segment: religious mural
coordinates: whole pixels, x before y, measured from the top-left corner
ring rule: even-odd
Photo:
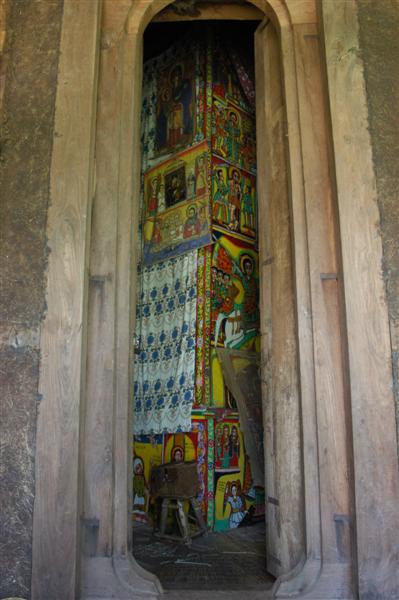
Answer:
[[[210,157],[207,144],[203,142],[148,170],[144,177],[144,199],[145,205],[143,227],[144,246],[143,251],[143,264],[148,264],[176,256],[210,243],[211,237],[208,190],[209,164]]]
[[[193,59],[180,63],[175,63],[160,71],[158,75],[157,90],[156,148],[158,153],[167,152],[189,144],[192,140],[193,136],[195,113],[195,63]]]
[[[206,415],[193,416],[192,423],[192,430],[186,433],[168,434],[164,435],[164,453],[163,458],[164,462],[187,462],[195,460],[197,464],[198,480],[200,489],[197,499],[200,504],[205,519],[208,519],[208,500],[209,492],[212,497],[213,483],[212,478],[210,488],[208,478],[209,464],[212,464],[213,458],[209,456],[209,435],[211,440],[213,439],[213,426],[209,426],[209,417]]]
[[[212,90],[213,96],[225,102],[229,101],[254,117],[255,97],[254,84],[238,53],[231,43],[220,43],[220,40],[215,40],[212,49]]]
[[[238,423],[226,420],[222,423],[215,426],[215,472],[222,472],[235,471],[239,470],[239,465],[240,453],[242,450],[242,440],[240,440],[239,425]]]
[[[150,501],[151,501],[149,483],[152,468],[157,466],[162,463],[163,445],[163,439],[161,435],[153,436],[148,436],[135,436],[134,441],[133,470],[133,519],[142,522],[148,522],[151,510]]]
[[[242,494],[240,480],[228,482],[226,485],[224,496],[224,513],[228,506],[230,510],[229,515],[229,528],[237,528],[241,523],[247,513],[245,498],[243,498]]]
[[[259,352],[259,283],[256,178],[256,151],[253,83],[237,52],[210,35],[201,39],[188,37],[144,65],[142,128],[142,193],[140,237],[142,259],[137,303],[134,393],[135,430],[133,477],[134,519],[156,519],[156,507],[151,498],[148,485],[152,467],[164,462],[196,461],[200,491],[198,498],[209,528],[219,531],[241,526],[250,520],[255,509],[262,515],[262,488],[255,489],[237,403],[218,356],[219,349]]]
[[[256,251],[252,246],[232,237],[223,235],[218,238],[213,247],[213,253],[211,271],[211,303],[212,307],[211,320],[211,341],[215,346],[222,345],[228,348],[257,347],[259,343],[259,289],[258,256]]]
[[[242,168],[252,173],[256,173],[256,151],[254,135],[254,120],[249,114],[238,108],[230,102],[226,103],[214,98],[212,117],[212,149],[213,153],[238,167]]]
[[[207,100],[206,81],[207,50],[204,41],[196,36],[189,36],[159,55],[145,62],[143,69],[141,144],[143,172],[178,152],[205,139],[207,105],[211,106],[212,99]]]
[[[248,172],[231,165],[217,158],[213,158],[212,163],[212,217],[213,227],[218,230],[240,234],[243,238],[247,237],[251,239],[256,239],[256,216],[257,212],[256,201],[256,179],[254,175]]]
[[[221,531],[239,526],[249,511],[254,504],[255,494],[252,488],[250,465],[249,460],[245,452],[244,439],[240,429],[239,416],[219,417],[215,424],[215,522],[214,527],[215,531]]]

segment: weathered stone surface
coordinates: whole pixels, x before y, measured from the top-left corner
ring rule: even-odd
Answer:
[[[63,4],[63,0],[14,0],[7,5],[5,59],[6,70],[2,77],[4,88],[0,148],[0,179],[1,199],[0,216],[1,262],[0,325],[1,449],[2,509],[0,516],[1,543],[0,552],[0,597],[19,596],[30,599],[32,531],[32,516],[34,495],[34,463],[36,420],[38,398],[39,348],[40,323],[45,309],[45,273],[47,256],[46,239],[46,218],[49,200],[49,183],[58,59]]]
[[[51,154],[60,29],[62,10],[62,0],[16,0],[10,4],[6,45],[7,65],[4,99],[4,111],[1,126],[1,177],[2,201],[0,222],[2,245],[2,289],[0,309],[0,318],[7,321],[31,323],[39,321],[43,313],[45,300],[43,290],[46,255],[45,230],[49,193],[49,175]]]
[[[34,492],[34,461],[38,371],[39,363],[39,351],[31,348],[14,348],[10,347],[0,350],[0,378],[2,390],[1,445],[0,477],[2,481],[2,502],[0,548],[1,566],[0,597],[16,594],[29,596],[31,557],[31,535]]]
[[[384,252],[383,267],[391,330],[393,374],[397,414],[397,426],[399,422],[399,192],[398,169],[399,127],[398,115],[399,95],[398,60],[399,56],[399,6],[397,0],[363,0],[358,3],[361,48],[364,65],[369,114],[369,122],[377,187],[377,196],[381,219],[380,225]]]

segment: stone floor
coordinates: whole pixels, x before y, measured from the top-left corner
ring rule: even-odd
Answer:
[[[164,590],[208,590],[219,591],[270,590],[273,584],[274,578],[267,574],[265,566],[265,523],[259,523],[221,533],[208,533],[193,540],[191,546],[167,540],[160,540],[154,537],[150,526],[136,523],[134,527],[134,540],[133,549],[134,557],[141,566],[158,577]]]

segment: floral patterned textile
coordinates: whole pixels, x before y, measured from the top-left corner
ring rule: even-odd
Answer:
[[[134,434],[153,434],[191,430],[191,412],[194,396],[196,313],[197,254],[195,250],[183,256],[144,268],[141,275],[142,283],[137,306],[137,322],[138,350],[135,356],[134,375]]]

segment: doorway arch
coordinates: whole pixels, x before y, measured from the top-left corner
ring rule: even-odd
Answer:
[[[136,565],[130,555],[130,475],[129,356],[134,282],[131,277],[136,251],[132,234],[136,218],[131,198],[138,198],[140,86],[142,60],[141,39],[145,26],[158,11],[170,4],[172,0],[124,0],[111,7],[112,0],[104,2],[96,129],[94,125],[96,94],[96,52],[99,46],[99,4],[94,1],[78,8],[67,0],[64,21],[64,49],[71,49],[79,39],[87,38],[86,48],[92,59],[86,113],[93,127],[82,137],[90,154],[95,130],[96,166],[90,157],[84,180],[87,186],[86,205],[77,209],[80,223],[89,216],[94,170],[97,182],[91,232],[90,273],[81,272],[78,289],[72,291],[81,310],[69,329],[61,323],[59,347],[72,336],[81,351],[70,359],[82,385],[73,389],[73,409],[63,408],[63,414],[52,401],[51,374],[62,361],[62,351],[50,358],[46,344],[54,328],[57,292],[62,305],[62,290],[57,273],[57,251],[52,252],[49,265],[48,286],[51,301],[41,337],[42,361],[41,389],[46,400],[39,415],[36,470],[37,478],[34,523],[33,586],[35,598],[54,597],[62,585],[64,598],[72,598],[81,567],[82,596],[133,598],[159,592],[156,581]],[[302,475],[303,527],[298,545],[303,548],[302,556],[293,569],[280,577],[274,590],[275,597],[300,596],[319,598],[350,597],[354,594],[353,501],[351,452],[352,434],[347,380],[340,247],[331,164],[328,156],[330,144],[329,119],[324,105],[323,60],[320,44],[320,28],[313,0],[256,0],[251,1],[269,18],[274,30],[265,25],[258,34],[257,77],[271,85],[263,87],[267,98],[278,79],[273,114],[266,102],[257,117],[263,121],[261,132],[268,131],[263,152],[271,154],[271,140],[279,142],[281,156],[286,156],[287,222],[291,247],[285,259],[292,253],[292,277],[294,289],[295,343],[299,395]],[[42,427],[55,410],[61,420],[67,412],[81,443],[66,451],[63,438],[49,445],[69,460],[57,476],[45,466],[49,444]],[[72,564],[65,565],[58,531],[42,533],[40,527],[49,515],[57,523],[56,497],[72,478],[77,481],[73,505],[62,520],[62,527],[75,531],[70,541]],[[80,239],[70,243],[84,261],[91,222],[88,217]],[[277,259],[265,246],[263,267],[266,273]],[[49,243],[58,241],[51,228],[60,216],[54,211],[49,220]],[[53,578],[43,577],[55,553]],[[265,357],[275,375],[282,364]],[[280,465],[289,465],[290,448],[286,447]],[[84,288],[88,287],[88,317],[85,318]],[[84,31],[75,23],[81,15],[88,28]],[[82,375],[87,344],[87,382]],[[269,183],[277,166],[270,161]],[[274,78],[277,61],[281,61],[280,75]],[[277,305],[265,297],[264,303],[271,309]],[[45,491],[56,481],[54,495]],[[60,70],[72,71],[65,62]],[[80,125],[72,119],[76,133]],[[282,317],[272,313],[270,319]]]
[[[286,2],[251,2],[265,14],[265,21],[257,33],[256,70],[257,74],[258,100],[258,140],[266,139],[259,147],[258,163],[269,183],[259,187],[260,215],[272,217],[274,231],[270,228],[261,245],[262,280],[266,291],[262,295],[262,308],[265,315],[263,335],[268,350],[265,354],[268,375],[266,385],[268,392],[286,405],[284,409],[274,402],[269,402],[266,409],[267,462],[270,466],[268,488],[270,522],[268,544],[269,567],[279,578],[275,593],[290,593],[312,587],[321,579],[322,563],[321,501],[319,476],[317,419],[316,384],[314,373],[315,348],[313,324],[311,319],[312,305],[305,198],[316,194],[320,189],[305,189],[303,177],[302,144],[300,133],[300,99],[297,91],[299,74],[290,12]],[[121,121],[130,125],[121,136],[120,145],[125,151],[119,158],[119,182],[130,180],[129,170],[133,172],[129,194],[118,196],[126,205],[118,210],[129,216],[125,223],[137,224],[137,219],[127,206],[130,197],[139,198],[139,184],[138,120],[131,117],[140,113],[140,96],[137,89],[141,76],[142,35],[146,26],[154,16],[172,2],[162,0],[155,2],[135,2],[129,12],[125,25],[126,34],[124,72],[129,71],[124,89],[127,98],[120,99],[129,111],[132,101],[134,107],[129,117],[121,113]],[[126,545],[129,509],[127,505],[124,511],[114,511],[113,535],[114,553],[122,556]],[[333,597],[337,585],[346,587],[349,580],[348,562],[337,557],[336,567],[328,582],[323,582],[323,594],[327,588]],[[313,222],[325,227],[326,239],[331,248],[333,233],[327,229],[333,225],[325,222],[326,213],[331,213],[331,206],[319,206],[312,216]],[[305,39],[314,47],[317,36],[317,26],[306,24]],[[129,497],[125,479],[115,479],[115,495]],[[117,292],[117,296],[126,298],[124,304],[133,308],[135,283],[132,276],[132,290],[128,299],[126,290]],[[348,530],[350,508],[347,497],[340,513],[347,517],[340,526]],[[313,61],[319,50],[312,49],[312,76],[321,77],[320,64]],[[312,180],[323,177],[323,185],[328,188],[325,167],[319,160],[320,173]],[[286,294],[286,304],[276,311],[278,294]],[[273,345],[269,334],[270,324],[278,339],[285,341]],[[340,369],[335,381],[344,401]],[[115,443],[130,443],[119,431],[115,436]],[[339,450],[341,462],[346,460],[347,450],[344,444]],[[127,131],[133,140],[131,156],[126,151],[128,146]],[[300,450],[300,435],[306,439],[306,453]],[[121,414],[126,414],[125,405],[125,388],[121,400]],[[340,355],[332,356],[329,348],[328,359],[333,358],[336,368]],[[311,2],[307,2],[305,20],[309,19]],[[330,541],[337,536],[332,529],[328,534]],[[324,269],[329,272],[337,272],[336,266]],[[135,92],[130,98],[128,81]],[[124,332],[133,330],[125,321]],[[119,268],[126,270],[129,265],[119,263]],[[295,314],[295,300],[301,310]],[[348,546],[345,550],[347,557],[352,553]],[[87,464],[86,473],[94,472]],[[127,224],[119,223],[124,231]],[[346,530],[342,535],[349,540]],[[330,202],[333,195],[327,191]],[[123,239],[128,240],[127,229]],[[286,449],[290,439],[290,452]],[[280,174],[273,177],[273,170]],[[317,108],[323,111],[321,102]],[[90,399],[90,376],[88,383]]]

